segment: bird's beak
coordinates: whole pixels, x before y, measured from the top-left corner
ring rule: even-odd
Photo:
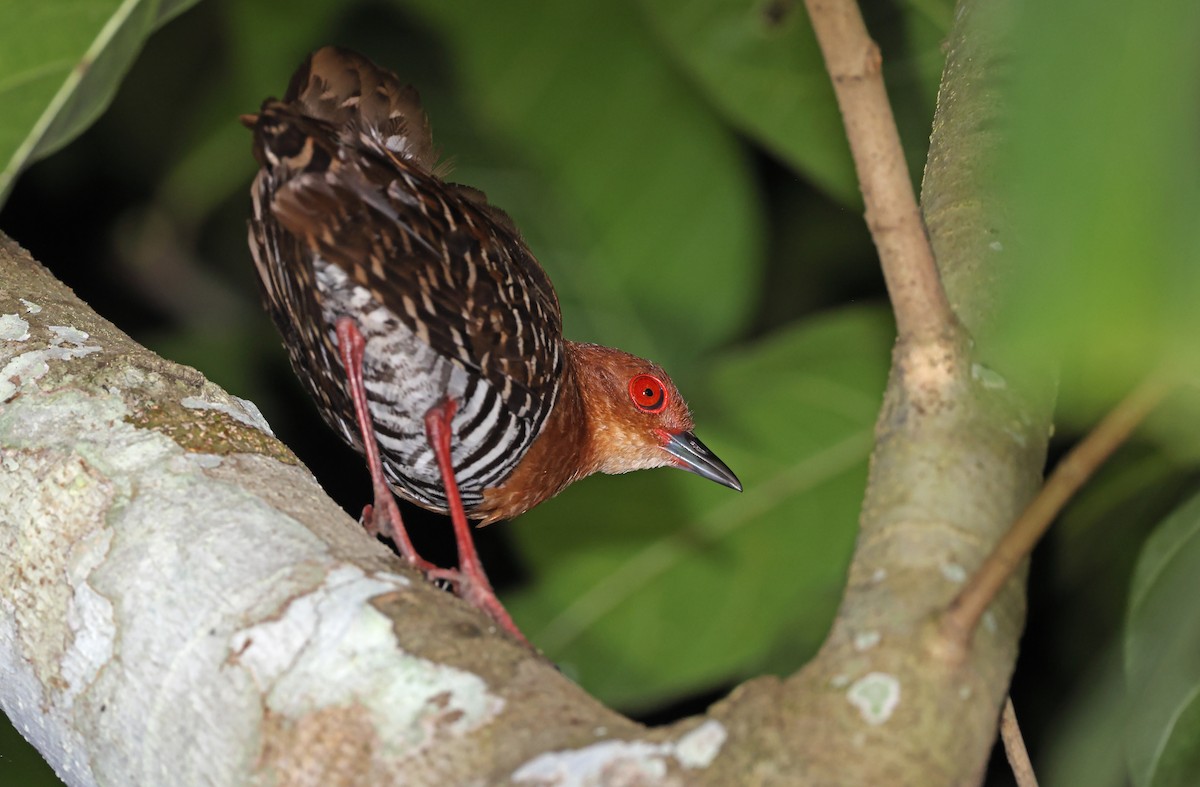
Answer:
[[[675,466],[740,492],[742,486],[736,475],[691,432],[680,432],[675,434],[666,433],[663,448],[676,459]]]

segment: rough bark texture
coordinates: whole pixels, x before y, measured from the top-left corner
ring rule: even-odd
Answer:
[[[829,638],[816,658],[794,677],[751,680],[701,718],[649,731],[600,706],[543,660],[494,631],[478,613],[412,575],[333,504],[249,405],[212,386],[196,371],[162,361],[98,317],[12,242],[0,235],[0,549],[0,705],[69,784],[970,784],[977,783],[993,741],[1023,621],[1024,591],[1014,580],[990,609],[969,653],[953,652],[938,637],[933,621],[1038,487],[1048,431],[1048,407],[976,360],[964,329],[896,346],[847,592]],[[925,185],[925,214],[950,299],[962,324],[977,332],[986,322],[989,284],[1007,243],[987,165],[996,142],[997,96],[985,76],[1001,45],[1003,2],[962,3],[952,35]]]

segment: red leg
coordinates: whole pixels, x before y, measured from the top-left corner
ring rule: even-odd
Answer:
[[[373,535],[385,529],[395,543],[401,554],[411,565],[427,574],[440,575],[444,571],[420,557],[407,534],[394,498],[386,482],[368,407],[362,373],[362,365],[365,341],[354,320],[344,316],[337,321],[336,330],[339,351],[347,377],[374,489],[374,507],[368,506],[364,509],[364,524]],[[384,528],[380,527],[380,519],[384,520]]]
[[[461,576],[458,589],[460,597],[486,612],[498,623],[523,643],[529,644],[494,593],[475,548],[471,532],[460,497],[451,459],[451,422],[457,407],[453,400],[448,399],[430,410],[425,417],[427,436],[438,462],[445,489],[459,555],[459,572]]]

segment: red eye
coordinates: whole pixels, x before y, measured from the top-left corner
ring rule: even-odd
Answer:
[[[640,374],[631,379],[629,385],[629,392],[632,399],[640,411],[651,413],[661,412],[665,407],[667,402],[667,395],[665,386],[662,381],[652,375]]]

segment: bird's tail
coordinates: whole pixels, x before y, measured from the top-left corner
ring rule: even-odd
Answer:
[[[416,89],[400,82],[395,74],[379,67],[363,55],[340,47],[326,46],[310,55],[292,77],[284,101],[297,107],[302,114],[328,122],[338,127],[367,134],[383,147],[431,172],[437,163],[437,152],[433,145],[429,122]]]

